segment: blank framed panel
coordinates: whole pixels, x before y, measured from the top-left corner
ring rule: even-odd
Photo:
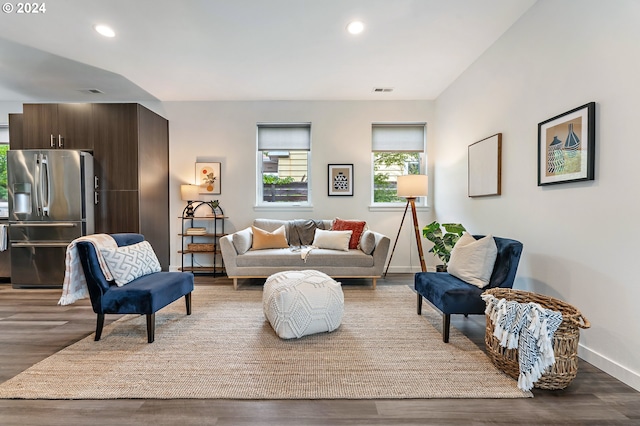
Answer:
[[[501,195],[501,152],[502,134],[499,133],[469,145],[468,150],[468,197],[477,197],[497,195]]]

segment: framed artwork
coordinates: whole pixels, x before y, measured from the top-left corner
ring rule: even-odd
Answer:
[[[196,163],[196,168],[195,172],[196,176],[195,182],[200,188],[199,194],[209,194],[214,195],[221,194],[221,163],[217,162],[212,163]]]
[[[594,180],[595,162],[595,102],[591,102],[540,123],[538,127],[538,186],[589,180]]]
[[[328,164],[328,196],[353,196],[353,164]]]
[[[499,133],[469,145],[468,150],[468,197],[479,197],[497,195],[501,195],[501,162],[502,134]]]

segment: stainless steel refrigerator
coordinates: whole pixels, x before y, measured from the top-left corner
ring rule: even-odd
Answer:
[[[11,280],[13,287],[61,287],[64,279],[66,246],[74,239],[81,236],[94,233],[94,185],[93,158],[91,154],[83,151],[58,149],[54,150],[9,150],[7,156],[9,207],[9,242],[11,246]]]

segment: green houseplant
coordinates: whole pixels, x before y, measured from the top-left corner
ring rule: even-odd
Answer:
[[[443,263],[444,267],[437,270],[446,270],[447,265],[451,255],[451,251],[458,240],[466,229],[462,224],[456,223],[447,223],[441,224],[435,221],[424,227],[422,231],[424,236],[435,245],[428,251],[435,254]],[[444,228],[444,233],[442,228]]]

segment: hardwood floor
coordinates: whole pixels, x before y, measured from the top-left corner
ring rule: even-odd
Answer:
[[[533,390],[535,398],[510,400],[506,399],[354,400],[70,400],[0,400],[0,425],[144,425],[283,425],[493,425],[529,424],[560,425],[640,425],[640,393],[580,359],[578,376],[567,389],[556,391]],[[7,380],[30,366],[94,332],[95,316],[87,299],[64,307],[56,305],[60,290],[13,290],[10,285],[0,284],[0,382]],[[483,349],[485,321],[483,316],[452,316],[452,323]],[[394,274],[378,281],[378,285],[412,285],[412,274]],[[230,279],[197,277],[197,285],[232,285]],[[359,280],[342,280],[344,285],[367,286],[371,281]],[[261,285],[253,280],[242,285]],[[117,316],[107,316],[107,321],[117,320]],[[416,360],[416,374],[419,374],[419,360]],[[415,311],[415,305],[406,307]]]

